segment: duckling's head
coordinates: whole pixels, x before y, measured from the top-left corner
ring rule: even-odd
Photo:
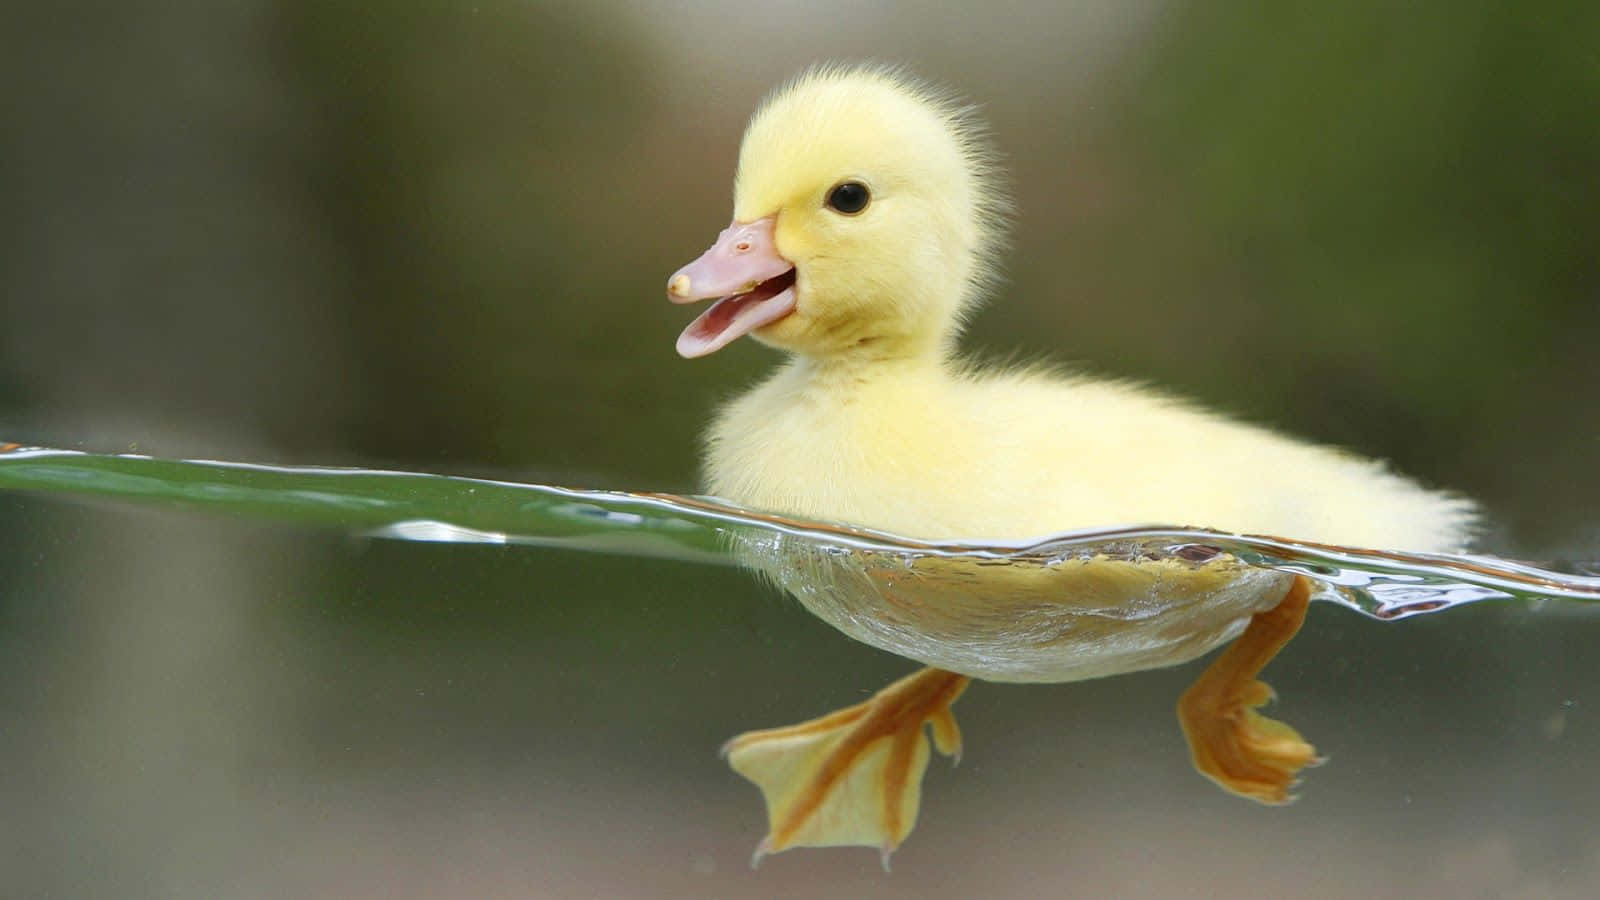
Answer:
[[[674,303],[721,298],[681,334],[676,349],[687,358],[710,354],[745,333],[773,346],[817,359],[905,357],[948,352],[963,319],[989,281],[1007,210],[980,127],[951,99],[892,68],[827,66],[810,70],[773,94],[754,115],[743,137],[735,186],[733,222],[708,252],[673,275],[667,289]]]

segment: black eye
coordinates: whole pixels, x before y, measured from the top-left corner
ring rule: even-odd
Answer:
[[[858,182],[853,182],[840,183],[829,192],[827,199],[827,206],[841,213],[852,215],[859,213],[869,204],[870,194],[866,186]]]

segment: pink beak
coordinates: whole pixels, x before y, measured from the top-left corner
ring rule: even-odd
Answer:
[[[721,298],[682,331],[675,349],[687,359],[710,354],[739,337],[778,320],[795,310],[795,266],[778,254],[775,244],[776,217],[768,217],[747,223],[733,223],[721,233],[711,248],[670,277],[667,289],[669,300],[675,303],[688,303],[706,299]]]

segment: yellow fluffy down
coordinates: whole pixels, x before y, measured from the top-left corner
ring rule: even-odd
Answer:
[[[797,266],[797,312],[754,333],[793,355],[775,374],[722,408],[709,432],[705,465],[708,492],[751,507],[936,539],[1021,539],[1077,528],[1123,524],[1186,525],[1386,549],[1450,552],[1463,546],[1475,517],[1470,501],[1422,488],[1375,462],[1238,423],[1139,387],[1036,370],[979,370],[954,356],[954,338],[1001,240],[1005,202],[996,187],[983,137],[968,115],[941,95],[889,69],[827,67],[808,73],[774,95],[752,120],[741,151],[734,206],[738,221],[777,216],[777,250]],[[829,186],[857,179],[873,188],[873,202],[859,215],[842,216],[823,205]]]

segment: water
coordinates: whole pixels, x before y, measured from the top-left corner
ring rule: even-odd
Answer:
[[[1305,575],[1320,585],[1315,599],[1335,602],[1378,620],[1391,621],[1489,600],[1600,602],[1600,577],[1487,556],[1407,553],[1157,525],[1111,527],[1063,532],[1029,541],[920,540],[839,524],[811,522],[744,509],[712,498],[658,493],[584,489],[412,472],[166,459],[9,445],[0,455],[0,488],[277,519],[406,541],[529,545],[762,568],[795,589],[803,589],[799,558],[832,560],[850,574],[903,571],[925,576],[905,582],[908,591],[943,589],[926,578],[930,561],[945,560],[997,571],[1000,567],[1065,572],[1087,560],[1166,563],[1189,569],[1202,567],[1225,555],[1255,569]],[[838,573],[813,575],[842,586],[850,579]]]
[[[702,498],[587,490],[413,473],[169,460],[14,447],[0,454],[0,488],[56,498],[23,502],[0,660],[11,731],[0,738],[13,770],[7,820],[48,836],[15,843],[17,854],[88,845],[122,872],[166,871],[149,895],[226,896],[241,882],[309,895],[384,884],[394,896],[518,893],[891,895],[905,892],[1025,894],[1042,865],[1095,869],[1106,883],[1153,877],[1173,890],[1193,876],[1249,894],[1265,882],[1293,888],[1329,845],[1348,848],[1350,893],[1547,882],[1576,897],[1600,873],[1586,823],[1598,801],[1586,769],[1600,735],[1589,712],[1596,578],[1497,559],[1406,555],[1177,528],[1116,528],[1019,543],[928,542],[747,512]],[[1200,571],[1223,562],[1267,578],[1306,573],[1323,587],[1304,633],[1265,673],[1284,698],[1274,709],[1333,759],[1310,773],[1294,808],[1268,811],[1223,795],[1189,769],[1170,706],[1193,673],[1179,668],[1044,688],[976,686],[956,708],[968,746],[961,768],[929,771],[921,821],[885,879],[871,850],[797,851],[745,868],[764,827],[757,793],[716,759],[715,747],[737,731],[798,721],[855,701],[913,666],[851,642],[726,564],[753,564],[793,591],[842,596],[879,647],[892,638],[869,630],[917,605],[944,608],[981,572],[987,599],[1012,579],[1051,595],[1091,562]],[[102,894],[106,882],[92,873],[56,878],[66,894]],[[990,651],[1028,655],[1014,633],[988,632]],[[1214,868],[1246,844],[1260,856],[1249,867]],[[1088,606],[1084,616],[1160,615],[1161,607],[1120,611]],[[971,645],[972,633],[945,636],[944,646]],[[1161,847],[1154,862],[1129,847]]]

